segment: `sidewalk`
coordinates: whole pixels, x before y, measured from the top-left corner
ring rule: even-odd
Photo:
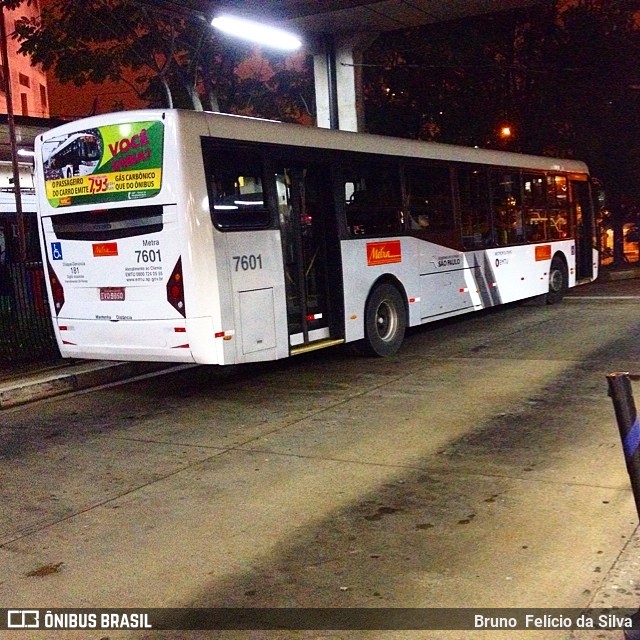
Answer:
[[[0,410],[63,394],[106,384],[175,367],[173,363],[147,362],[125,362],[90,360],[60,360],[56,362],[28,365],[17,365],[13,368],[0,371]]]
[[[633,263],[627,264],[622,267],[615,267],[607,265],[600,267],[598,279],[600,281],[607,281],[628,279],[635,278],[640,278],[640,263],[635,262]]]

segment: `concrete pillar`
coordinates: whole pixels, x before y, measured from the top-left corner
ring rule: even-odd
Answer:
[[[364,131],[364,116],[362,86],[362,69],[361,64],[364,50],[370,45],[377,34],[365,34],[326,36],[320,51],[314,54],[314,72],[317,118],[317,126],[324,128],[337,128],[350,131]],[[337,113],[332,114],[332,99],[337,109]],[[338,121],[332,123],[332,117]]]

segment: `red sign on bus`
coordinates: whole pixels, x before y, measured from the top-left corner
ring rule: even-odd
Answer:
[[[551,260],[551,245],[541,245],[535,247],[535,260],[538,261]]]
[[[398,263],[402,261],[401,244],[399,240],[367,243],[367,262],[368,266],[382,265],[383,264]]]
[[[92,244],[93,253],[94,257],[117,256],[118,254],[118,247],[116,242],[105,242],[105,243]]]

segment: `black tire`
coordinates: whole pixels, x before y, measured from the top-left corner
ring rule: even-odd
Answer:
[[[403,341],[407,323],[405,306],[403,297],[396,287],[388,283],[381,283],[373,289],[367,302],[365,313],[365,344],[368,354],[383,357],[391,355],[398,351]]]
[[[563,298],[568,288],[568,273],[566,264],[561,258],[556,256],[552,261],[549,273],[549,290],[547,296],[547,304],[555,304],[560,302]]]

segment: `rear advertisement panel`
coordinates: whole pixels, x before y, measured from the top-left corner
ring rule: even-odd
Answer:
[[[46,197],[52,207],[101,203],[149,198],[158,194],[161,187],[162,175],[164,125],[161,121],[146,121],[104,126],[57,136],[44,141],[42,147],[42,158]]]

